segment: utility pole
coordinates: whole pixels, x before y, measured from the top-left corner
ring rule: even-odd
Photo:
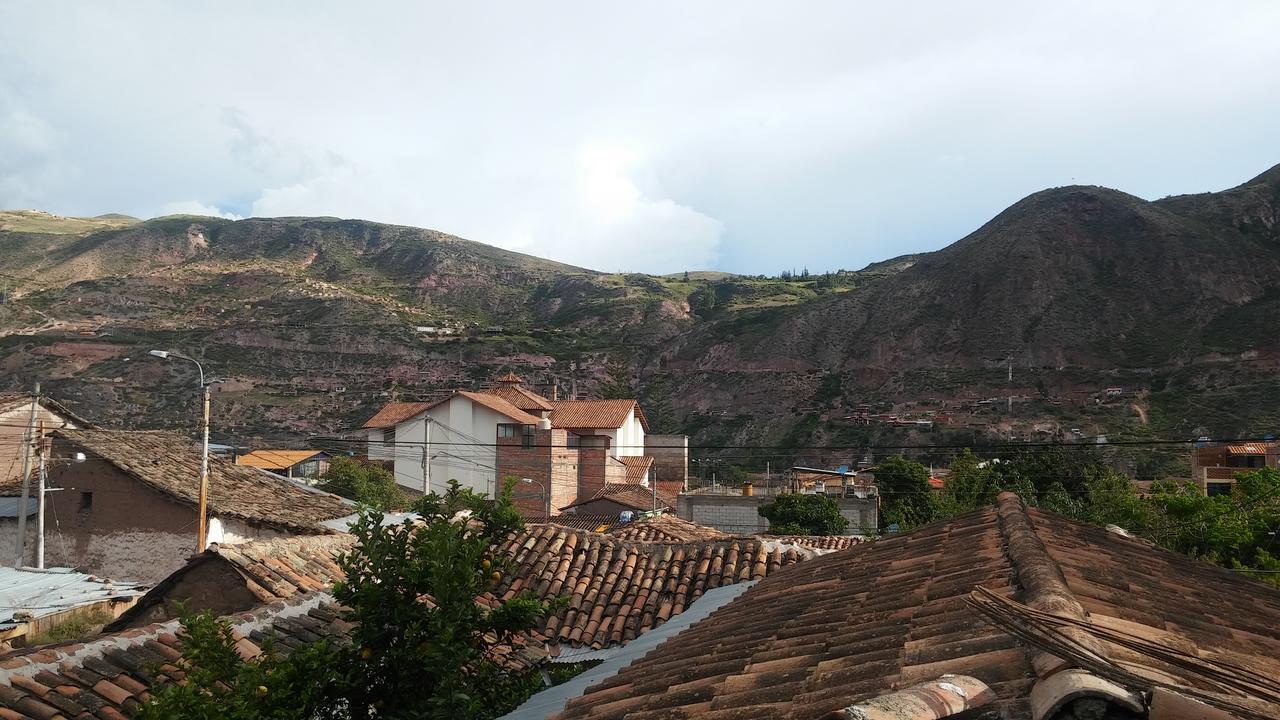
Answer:
[[[23,464],[21,488],[21,498],[18,510],[17,541],[17,556],[15,567],[19,568],[24,565],[25,557],[26,529],[27,506],[29,501],[30,487],[31,454],[36,424],[36,419],[40,396],[40,386],[37,381],[32,398],[27,429],[23,437]]]
[[[43,429],[43,422],[40,422],[40,437],[38,449],[38,468],[37,472],[38,482],[37,536],[36,541],[36,569],[44,569],[46,491],[47,480],[46,461],[46,450]]]
[[[199,490],[198,527],[198,546],[197,553],[201,553],[205,550],[207,535],[207,513],[209,458],[210,394],[210,386],[204,382],[203,371],[201,367],[201,383],[203,392],[202,427],[202,447],[201,470]]]
[[[423,479],[422,490],[424,496],[430,493],[430,457],[432,420],[429,416],[424,418],[425,430],[425,440],[421,462],[422,464]]]

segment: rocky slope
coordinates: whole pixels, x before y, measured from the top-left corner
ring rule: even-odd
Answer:
[[[84,413],[112,422],[152,426],[178,423],[189,409],[174,369],[144,360],[146,348],[172,346],[208,359],[215,374],[230,378],[218,394],[223,440],[342,432],[388,396],[425,397],[457,385],[476,385],[504,367],[581,394],[639,392],[662,429],[687,431],[707,445],[924,443],[980,440],[988,434],[1061,437],[1070,428],[1135,435],[1259,434],[1280,428],[1280,387],[1274,377],[1280,354],[1280,170],[1279,166],[1232,190],[1153,201],[1098,187],[1064,187],[1035,193],[944,250],[877,263],[858,273],[782,279],[699,274],[659,277],[596,273],[420,229],[328,218],[224,220],[191,217],[63,219],[32,213],[0,213],[0,270],[14,292],[0,310],[0,389],[21,388],[40,378]],[[860,408],[901,416],[949,418],[927,430],[853,421]],[[977,405],[981,400],[1011,395],[1018,404]],[[421,326],[452,328],[450,337],[420,333]],[[1107,387],[1120,388],[1120,396],[1096,397]],[[722,450],[731,461],[744,451]]]

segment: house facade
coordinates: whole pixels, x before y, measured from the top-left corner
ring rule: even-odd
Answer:
[[[1280,467],[1280,441],[1262,442],[1233,442],[1197,443],[1191,455],[1192,481],[1207,495],[1229,494],[1235,483],[1235,474],[1265,467],[1274,468]]]
[[[157,582],[182,565],[196,550],[196,513],[199,483],[200,451],[198,444],[178,434],[152,431],[62,430],[55,433],[49,454],[45,519],[45,566],[76,568],[103,577],[147,583]],[[352,515],[354,507],[339,497],[304,487],[265,472],[211,456],[209,464],[208,525],[207,544],[232,544],[282,536],[324,534],[335,532],[321,523]],[[4,519],[0,521],[0,548],[17,548],[16,521]],[[35,511],[28,518],[25,562],[33,565],[36,543]],[[0,492],[11,497],[15,486],[9,482]]]
[[[458,390],[432,403],[388,403],[365,424],[369,458],[392,466],[399,485],[422,492],[443,490],[450,479],[492,497],[505,477],[523,480],[514,492],[517,506],[530,517],[552,514],[595,495],[610,484],[633,484],[644,488],[657,481],[657,466],[671,485],[662,489],[680,492],[687,472],[687,439],[683,436],[653,436],[658,443],[650,449],[647,421],[637,400],[559,400],[546,397],[524,387],[522,379],[509,373],[497,379],[493,387],[480,392]]]

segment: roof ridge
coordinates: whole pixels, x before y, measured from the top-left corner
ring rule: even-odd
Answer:
[[[1014,571],[1017,590],[1024,605],[1045,613],[1076,620],[1083,623],[1091,623],[1088,613],[1071,590],[1060,565],[1053,559],[1039,535],[1024,503],[1016,493],[1004,491],[997,498],[997,516],[1005,553]],[[1056,717],[1055,713],[1065,703],[1083,696],[1090,696],[1121,705],[1132,704],[1131,694],[1123,687],[1035,646],[1026,646],[1026,653],[1037,678],[1032,687],[1030,695],[1034,718]],[[1080,628],[1070,627],[1061,630],[1064,635],[1099,658],[1111,661],[1106,648],[1094,635]]]

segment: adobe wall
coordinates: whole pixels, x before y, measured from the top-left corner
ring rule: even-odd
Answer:
[[[60,488],[47,494],[45,545],[45,567],[72,567],[101,577],[154,584],[184,565],[187,559],[196,552],[197,530],[196,508],[178,501],[132,478],[103,459],[91,459],[73,465],[55,465],[49,469],[48,487]],[[285,533],[232,518],[222,519],[224,545],[281,536]],[[16,519],[0,521],[0,559],[8,565],[16,554]],[[29,516],[26,564],[35,565],[36,516]],[[194,486],[199,480],[193,476],[190,480]]]

